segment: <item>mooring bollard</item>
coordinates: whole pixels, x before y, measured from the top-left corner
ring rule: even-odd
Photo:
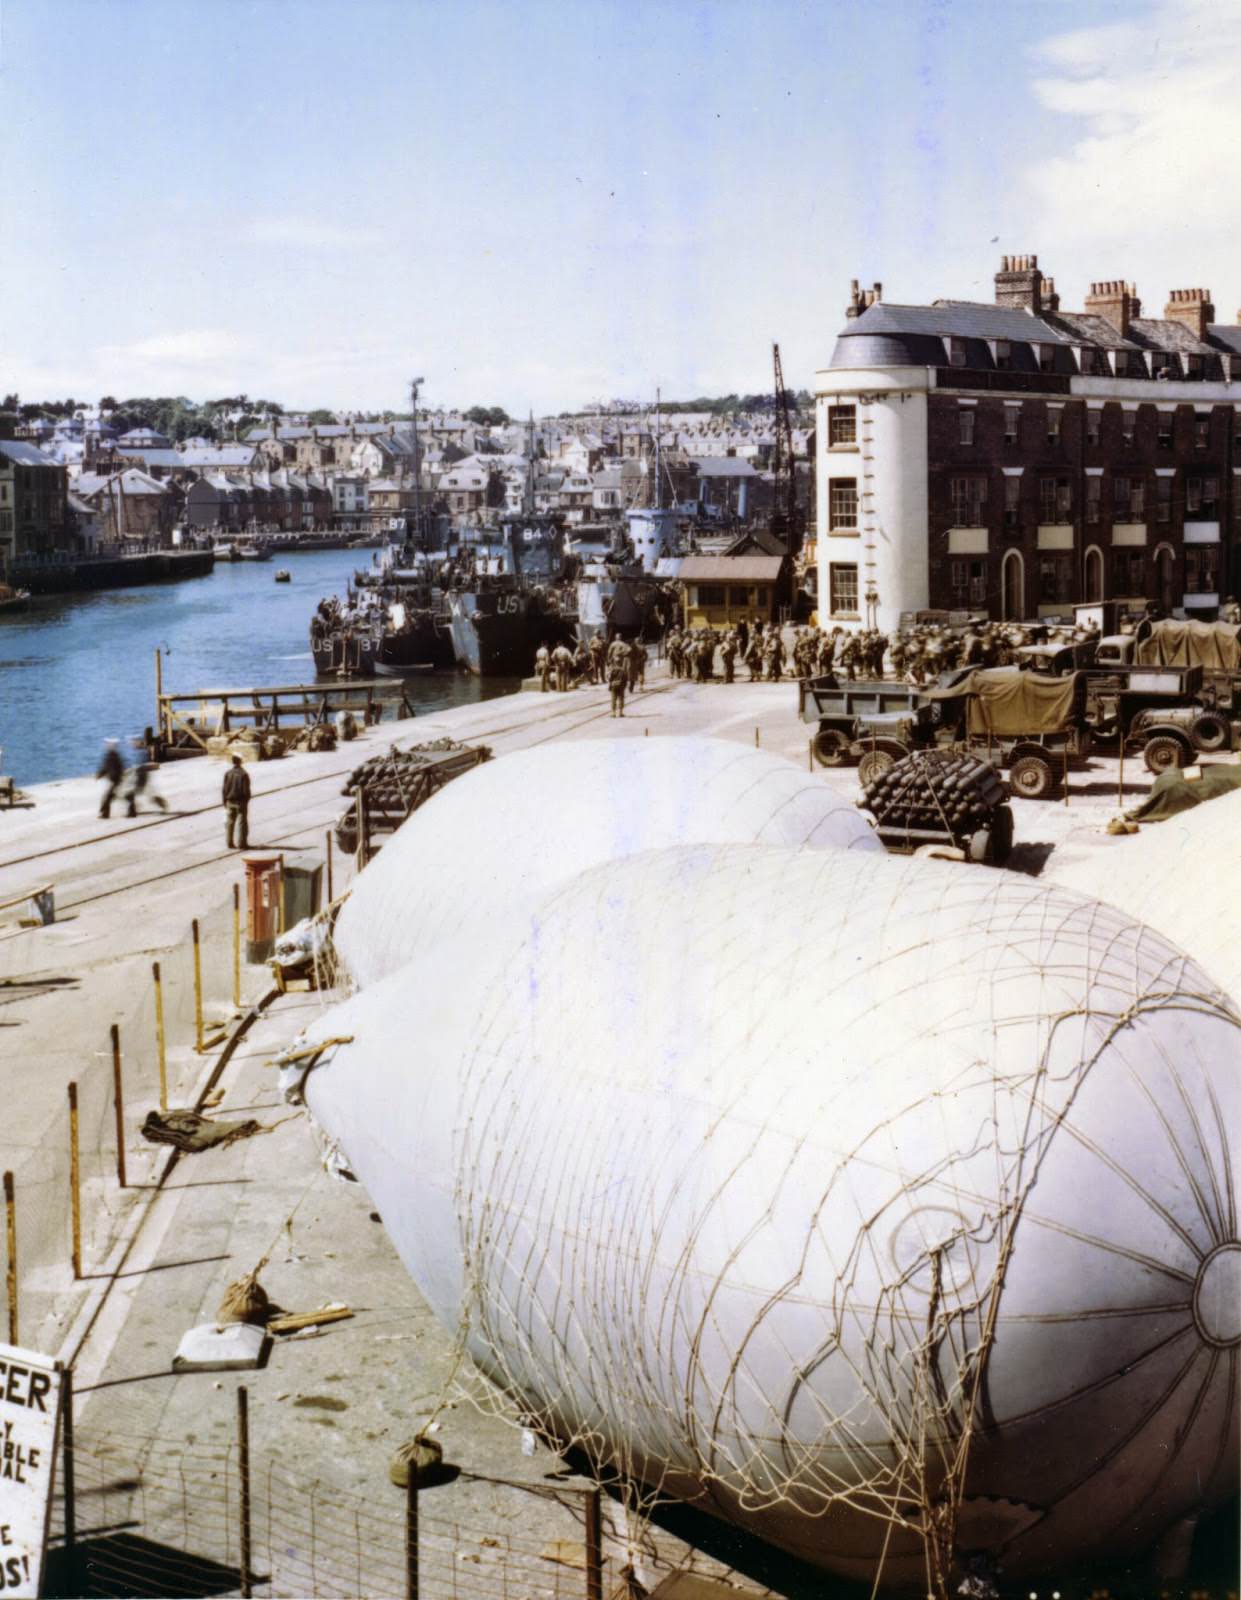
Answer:
[[[70,1145],[70,1185],[72,1241],[72,1264],[75,1281],[82,1276],[80,1180],[79,1120],[76,1082],[69,1082],[68,1087]]]
[[[248,1392],[245,1386],[239,1386],[237,1392],[237,1414],[239,1457],[239,1593],[248,1600],[252,1592],[251,1500],[250,1458],[248,1417]]]
[[[6,1171],[3,1176],[3,1184],[6,1218],[6,1282],[8,1310],[9,1344],[17,1346],[19,1341],[17,1270],[17,1247],[14,1178],[12,1171]]]
[[[161,970],[160,962],[154,962],[152,966],[159,1084],[160,1109],[165,1112],[168,1106],[167,1095],[166,1043]]]
[[[204,1043],[203,1006],[200,937],[199,920],[192,919],[192,937],[195,1011],[195,1049],[197,1053],[203,1053],[205,1048]]]
[[[117,1171],[119,1187],[127,1187],[126,1172],[122,1075],[122,1062],[119,1027],[116,1023],[111,1028],[111,1037],[117,1153]]]
[[[585,1491],[585,1600],[603,1600],[602,1527],[601,1490],[597,1487]]]

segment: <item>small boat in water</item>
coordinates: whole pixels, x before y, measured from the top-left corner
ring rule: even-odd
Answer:
[[[282,568],[276,571],[274,575],[274,581],[278,583],[287,583],[291,581],[291,574],[288,569]]]
[[[29,609],[31,595],[29,590],[14,587],[0,582],[0,614],[5,614],[25,612]]]
[[[234,546],[234,559],[245,561],[263,561],[270,560],[272,554],[270,548],[260,541],[249,541]]]

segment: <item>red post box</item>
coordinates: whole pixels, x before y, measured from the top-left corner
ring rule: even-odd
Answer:
[[[279,928],[282,891],[282,857],[278,855],[245,857],[247,918],[246,960],[253,964],[263,963],[270,957]]]

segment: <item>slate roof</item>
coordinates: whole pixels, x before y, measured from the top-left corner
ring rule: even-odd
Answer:
[[[255,452],[253,446],[243,445],[213,446],[180,451],[178,455],[179,464],[188,467],[221,468],[250,466],[254,459]]]
[[[700,477],[727,478],[754,478],[759,475],[748,459],[736,457],[701,457],[696,460]]]
[[[16,465],[55,467],[57,464],[35,446],[25,441],[5,439],[0,441],[0,454]]]
[[[723,582],[772,583],[779,578],[785,559],[777,556],[742,556],[734,557],[722,556],[691,556],[683,559],[677,576],[681,582]]]
[[[123,440],[118,442],[116,449],[120,455],[139,458],[145,468],[158,467],[174,470],[186,464],[182,454],[171,447],[165,448],[132,447],[126,446]]]
[[[1241,355],[1241,327],[1217,324],[1208,325],[1207,333],[1209,338],[1217,349],[1222,349],[1232,354]]]
[[[859,317],[850,321],[842,331],[842,337],[853,332],[872,334],[920,334],[940,338],[951,336],[989,340],[1008,340],[1014,342],[1067,343],[1065,336],[1043,319],[1022,311],[970,302],[920,306],[907,306],[876,302]]]

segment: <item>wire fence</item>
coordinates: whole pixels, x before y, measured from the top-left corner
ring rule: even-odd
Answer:
[[[108,999],[89,1034],[77,1020],[66,1029],[41,1028],[37,1047],[44,1081],[64,1085],[63,1115],[46,1134],[24,1145],[5,1138],[5,1164],[14,1174],[17,1275],[21,1290],[19,1333],[27,1340],[58,1310],[73,1279],[73,1152],[70,1085],[75,1085],[81,1278],[100,1272],[122,1237],[126,1219],[143,1188],[156,1182],[170,1152],[145,1140],[140,1130],[147,1113],[162,1105],[191,1105],[210,1070],[210,1050],[223,1041],[223,1025],[233,1016],[236,978],[243,1006],[253,1002],[268,985],[267,970],[246,965],[244,937],[236,947],[232,885],[203,904],[186,903],[185,937],[160,957],[158,987],[152,957],[126,957],[109,976]],[[28,948],[31,960],[42,959],[33,940],[24,948],[19,940],[7,946],[6,965],[20,983],[23,999],[41,995],[46,1006],[82,1005],[70,986],[59,996],[56,985],[70,983],[32,967],[25,975],[14,964]],[[191,924],[196,917],[199,926],[197,987]],[[233,965],[239,947],[239,974]]]
[[[386,1482],[366,1497],[315,1481],[296,1481],[272,1458],[250,1460],[246,1540],[239,1443],[194,1446],[109,1432],[77,1435],[72,1450],[73,1507],[67,1520],[63,1463],[53,1508],[45,1594],[56,1596],[191,1596],[244,1593],[272,1596],[356,1597],[415,1596],[420,1600],[606,1600],[629,1594],[623,1550],[591,1538],[591,1503],[599,1491],[471,1477],[460,1481],[467,1493],[454,1499],[453,1484],[419,1493],[416,1538],[408,1544],[406,1493]]]

